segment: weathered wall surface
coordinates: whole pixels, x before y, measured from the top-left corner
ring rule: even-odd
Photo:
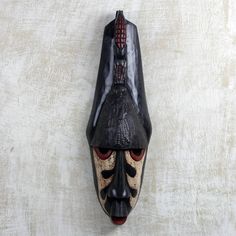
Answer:
[[[15,0],[4,1],[0,1],[0,235],[172,235],[176,236],[203,235],[210,236],[219,235],[236,236],[236,0],[178,0],[120,1],[50,0],[45,1]],[[85,130],[91,107],[99,62],[103,30],[105,24],[112,20],[117,9],[123,9],[126,17],[138,26],[142,53],[147,96],[153,127],[153,135],[151,140],[142,191],[137,206],[128,219],[127,223],[121,227],[113,226],[103,212],[96,198],[93,182],[89,151],[85,135]]]

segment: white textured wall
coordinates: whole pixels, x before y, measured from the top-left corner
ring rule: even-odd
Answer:
[[[236,0],[177,0],[121,1],[49,0],[42,1],[18,0],[0,0],[0,229],[1,235],[136,235],[179,235],[183,236],[202,235],[236,236]],[[105,24],[112,20],[117,9],[123,9],[126,17],[138,26],[140,37],[147,96],[153,127],[153,131],[142,190],[138,204],[125,225],[119,227],[113,226],[103,212],[96,198],[93,182],[89,151],[85,135],[85,130],[92,103],[99,62],[103,31]]]

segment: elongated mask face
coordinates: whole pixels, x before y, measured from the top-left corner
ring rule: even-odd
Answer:
[[[106,26],[104,31],[102,51],[93,105],[87,128],[87,137],[89,144],[91,153],[95,185],[99,201],[104,211],[112,220],[116,224],[123,224],[126,220],[128,215],[137,202],[141,187],[148,145],[151,134],[151,124],[146,103],[140,49],[138,35],[136,26],[124,18],[122,11],[117,11],[115,19]]]

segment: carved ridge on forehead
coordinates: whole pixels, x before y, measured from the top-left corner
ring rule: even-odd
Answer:
[[[116,46],[120,49],[124,48],[126,45],[126,37],[127,39],[126,30],[126,21],[123,14],[123,11],[118,11],[116,15],[115,24],[115,40]]]

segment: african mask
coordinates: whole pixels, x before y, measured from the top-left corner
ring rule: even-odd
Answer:
[[[95,185],[99,201],[103,209],[115,224],[123,224],[126,220],[127,216],[136,204],[140,192],[147,152],[148,145],[151,134],[151,125],[146,102],[143,78],[141,56],[137,29],[135,25],[124,18],[122,11],[117,11],[115,20],[111,21],[105,28],[104,32],[102,50],[93,105],[87,128],[87,137],[91,153]]]

